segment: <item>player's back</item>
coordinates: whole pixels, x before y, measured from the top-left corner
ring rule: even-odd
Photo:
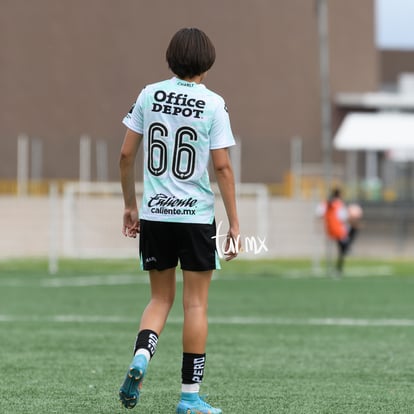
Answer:
[[[210,150],[227,147],[235,144],[227,111],[223,99],[200,83],[188,82],[175,77],[164,81],[149,85],[141,92],[135,106],[125,119],[124,123],[144,136],[144,176],[145,188],[143,206],[140,212],[141,218],[165,221],[212,222],[214,213],[214,196],[210,187],[208,169]]]

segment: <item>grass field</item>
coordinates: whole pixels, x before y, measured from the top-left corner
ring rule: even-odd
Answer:
[[[414,413],[414,263],[351,261],[347,266],[347,276],[340,280],[313,275],[307,261],[236,261],[226,264],[213,281],[210,294],[208,360],[202,392],[209,394],[211,404],[222,407],[224,414],[289,413],[295,414],[340,413]],[[61,261],[58,275],[48,276],[46,261],[38,260],[0,261],[0,414],[36,413],[121,413],[128,412],[119,405],[117,393],[130,359],[139,316],[149,297],[146,274],[138,270],[136,261]],[[181,285],[178,281],[177,300],[146,377],[140,402],[133,413],[174,413],[180,389],[181,337]]]

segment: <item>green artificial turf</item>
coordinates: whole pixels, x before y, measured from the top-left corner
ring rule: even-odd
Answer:
[[[414,413],[414,264],[409,262],[386,262],[354,261],[347,263],[346,276],[339,280],[314,272],[309,261],[247,261],[237,260],[223,265],[223,271],[217,272],[211,286],[209,309],[210,322],[206,369],[202,392],[209,394],[208,401],[222,408],[224,414],[286,413],[303,414]],[[0,414],[31,413],[126,413],[118,401],[118,390],[130,360],[139,317],[149,298],[149,287],[145,273],[140,271],[136,260],[60,260],[58,274],[48,275],[46,260],[12,260],[0,262]],[[177,299],[146,376],[139,405],[131,412],[144,413],[174,413],[180,390],[181,348],[181,284],[178,279]]]

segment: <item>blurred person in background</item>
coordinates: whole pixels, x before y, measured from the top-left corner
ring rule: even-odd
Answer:
[[[360,206],[356,204],[352,204],[346,205],[342,198],[342,194],[340,188],[333,188],[327,201],[318,208],[317,214],[324,219],[324,225],[327,236],[336,242],[337,248],[337,257],[335,269],[337,276],[341,276],[343,272],[345,257],[348,254],[358,232],[360,221],[362,217],[362,210]]]

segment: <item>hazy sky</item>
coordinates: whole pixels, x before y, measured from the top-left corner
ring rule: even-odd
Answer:
[[[414,50],[414,0],[376,0],[376,37],[378,47],[382,49],[410,49]]]

